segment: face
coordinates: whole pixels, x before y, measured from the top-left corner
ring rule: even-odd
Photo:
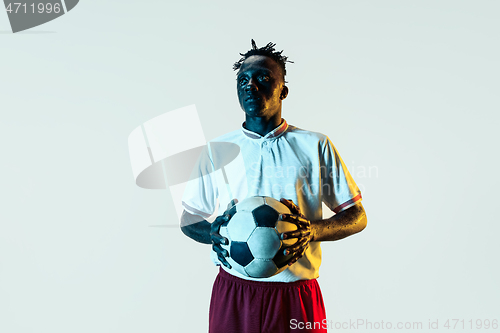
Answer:
[[[246,114],[251,117],[265,117],[269,119],[281,112],[281,102],[287,95],[288,89],[284,84],[281,70],[278,64],[272,59],[266,56],[258,55],[254,55],[246,59],[240,68],[237,78],[237,90],[239,102],[241,107]]]

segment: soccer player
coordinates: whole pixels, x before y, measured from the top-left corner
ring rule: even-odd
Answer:
[[[335,148],[327,136],[290,125],[282,118],[282,104],[289,91],[285,83],[287,57],[274,49],[275,44],[269,43],[259,49],[252,39],[252,47],[232,68],[237,71],[237,93],[240,105],[245,114],[245,120],[241,129],[231,132],[211,141],[199,160],[194,172],[194,177],[188,182],[183,199],[184,212],[181,218],[181,229],[189,237],[201,243],[212,244],[212,258],[220,270],[213,287],[209,313],[209,333],[297,332],[326,332],[326,315],[320,288],[317,281],[321,257],[320,242],[338,240],[359,232],[365,228],[367,221],[365,212],[361,203],[361,194]],[[258,195],[277,198],[290,209],[293,214],[282,214],[279,218],[298,225],[298,230],[281,234],[282,239],[297,238],[296,242],[285,251],[292,256],[288,263],[289,267],[275,276],[259,279],[244,276],[233,270],[225,258],[230,254],[220,246],[229,242],[219,234],[220,226],[231,218],[231,206],[245,198]],[[215,143],[234,144],[240,149],[238,157],[224,167],[224,156],[229,153]],[[221,207],[229,208],[211,223],[205,220],[215,212],[217,199]],[[331,218],[322,219],[322,202],[335,213]],[[303,110],[313,116],[315,110]]]

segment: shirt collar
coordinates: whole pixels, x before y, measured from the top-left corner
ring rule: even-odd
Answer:
[[[260,134],[256,133],[245,128],[245,126],[246,122],[245,121],[242,125],[242,132],[248,137],[252,139],[271,139],[279,137],[282,134],[287,130],[288,126],[286,120],[282,118],[281,120],[281,124],[273,130],[265,135],[266,136],[261,136]]]

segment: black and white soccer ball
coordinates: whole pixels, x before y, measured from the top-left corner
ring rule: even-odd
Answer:
[[[247,198],[233,207],[236,211],[229,221],[223,224],[220,229],[220,235],[226,237],[230,243],[221,246],[229,252],[227,260],[232,269],[245,276],[256,278],[263,278],[270,277],[279,273],[287,268],[287,262],[293,255],[284,256],[284,249],[297,241],[296,239],[280,240],[280,233],[297,230],[297,226],[292,223],[278,220],[280,214],[291,214],[291,210],[279,201],[270,197],[256,196]]]

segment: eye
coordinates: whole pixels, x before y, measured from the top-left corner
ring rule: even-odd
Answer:
[[[239,78],[238,83],[239,85],[243,85],[247,83],[249,81],[245,78]]]
[[[266,75],[263,75],[259,77],[260,81],[262,81],[266,82],[270,81],[270,77]]]

